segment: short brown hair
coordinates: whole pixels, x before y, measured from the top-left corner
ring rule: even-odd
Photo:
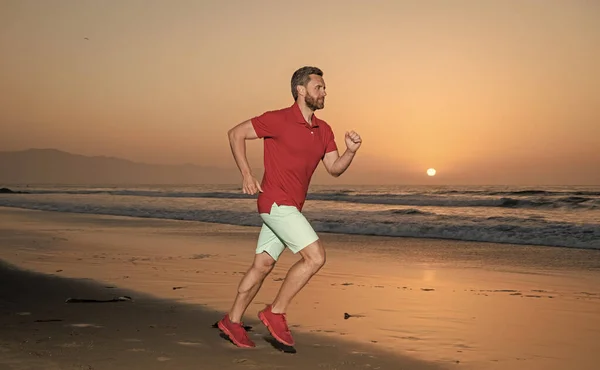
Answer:
[[[321,69],[311,66],[304,66],[295,71],[292,76],[291,81],[291,92],[295,102],[298,97],[297,86],[305,86],[310,80],[310,75],[314,74],[322,77],[323,73]]]

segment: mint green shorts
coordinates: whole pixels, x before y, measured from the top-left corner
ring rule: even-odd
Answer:
[[[269,213],[261,213],[260,215],[264,222],[259,235],[256,250],[256,255],[264,252],[268,253],[273,259],[277,261],[280,255],[284,250],[286,246],[295,254],[307,246],[318,240],[319,238],[308,221],[300,211],[295,206],[279,205],[274,203]]]

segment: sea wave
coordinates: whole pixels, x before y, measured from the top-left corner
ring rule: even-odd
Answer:
[[[495,192],[493,197],[489,191],[486,196],[446,195],[418,193],[417,194],[375,193],[353,192],[349,190],[342,190],[338,191],[315,192],[307,194],[307,200],[314,200],[369,204],[408,206],[466,207],[499,207],[522,208],[557,208],[580,209],[600,209],[600,197],[596,197],[600,192],[576,192],[516,191],[505,193]],[[87,195],[102,194],[116,196],[192,198],[241,199],[251,199],[256,196],[244,194],[238,191],[217,191],[207,192],[154,190],[108,189],[43,190],[45,189],[29,190],[27,194],[62,194]],[[504,196],[500,198],[499,194],[512,194],[513,197]],[[531,197],[535,194],[544,196]],[[554,196],[547,196],[550,192]]]
[[[304,212],[318,232],[404,237],[437,238],[473,241],[600,249],[600,225],[549,221],[543,218],[531,217],[484,217],[440,215],[415,209],[399,209],[375,212],[367,211]],[[0,206],[23,208],[51,211],[168,219],[197,221],[247,226],[260,226],[262,221],[256,212],[216,209],[190,209],[148,204],[113,203],[109,205],[86,203],[70,203],[48,200],[35,200],[24,197],[0,197]]]
[[[432,193],[439,194],[473,194],[495,196],[499,195],[512,196],[564,196],[568,195],[585,196],[600,196],[600,192],[596,191],[574,190],[576,191],[568,190],[557,191],[532,189],[522,190],[501,191],[493,190],[461,190],[450,189],[446,190],[438,190],[432,191]]]

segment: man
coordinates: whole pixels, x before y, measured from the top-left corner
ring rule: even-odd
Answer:
[[[238,292],[231,309],[217,325],[238,347],[254,347],[241,323],[243,315],[286,246],[295,254],[300,254],[301,259],[291,267],[274,301],[258,314],[259,319],[265,324],[274,338],[285,345],[292,346],[294,341],[286,321],[286,309],[294,297],[320,269],[325,264],[325,251],[321,242],[313,229],[301,212],[303,207],[311,178],[321,159],[329,174],[337,178],[348,168],[361,144],[361,137],[353,131],[345,133],[346,151],[340,157],[330,125],[315,116],[313,112],[324,107],[326,88],[322,71],[315,67],[303,67],[294,72],[291,81],[291,91],[295,102],[290,107],[268,112],[241,123],[228,131],[231,149],[237,165],[243,177],[243,194],[259,194],[257,202],[259,214],[264,222],[259,235],[254,262],[238,285]],[[246,140],[251,140],[264,137],[264,175],[261,184],[254,176],[248,164],[246,153]]]

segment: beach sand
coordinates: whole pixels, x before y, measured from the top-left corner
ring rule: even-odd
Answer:
[[[241,350],[222,337],[213,325],[229,309],[240,279],[253,258],[258,228],[182,221],[60,213],[0,208],[0,337],[0,369],[434,369],[597,369],[600,362],[600,251],[411,238],[392,238],[331,234],[321,234],[327,250],[327,264],[292,303],[287,317],[297,343],[293,349],[277,345],[255,315],[274,297],[287,270],[298,257],[286,251],[243,318],[258,348]],[[115,297],[132,297],[118,302],[66,303],[67,298],[109,300]]]

